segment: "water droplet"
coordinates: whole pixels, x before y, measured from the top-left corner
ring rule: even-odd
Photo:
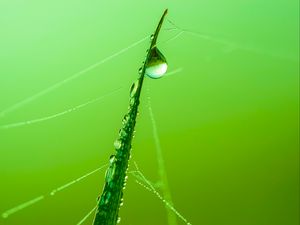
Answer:
[[[127,132],[123,129],[121,129],[120,128],[119,133],[120,138],[125,138],[127,136]]]
[[[110,186],[113,185],[113,182],[112,182],[114,178],[116,168],[116,164],[114,163],[116,160],[115,154],[114,156],[113,154],[110,158],[110,164],[107,170],[106,171],[105,175],[105,179],[109,186],[110,184]]]
[[[128,122],[129,118],[130,117],[126,114],[123,118],[122,123],[125,124]]]
[[[96,199],[96,202],[100,202],[99,201],[101,197],[102,196],[98,196]]]
[[[136,101],[135,102],[135,98],[131,98],[129,104],[130,102],[131,107],[132,106],[134,105]]]
[[[137,80],[131,85],[130,92],[130,97],[133,97],[137,92],[139,84],[139,80]]]
[[[118,223],[120,223],[121,219],[121,217],[118,217],[117,222]]]
[[[140,67],[138,71],[139,74],[141,74],[143,70],[143,67]]]
[[[110,162],[111,165],[116,159],[115,155],[111,155],[109,160]]]
[[[106,205],[109,201],[111,196],[111,192],[108,192],[104,195],[106,196],[102,199],[105,199],[104,202]]]
[[[120,139],[116,139],[114,143],[114,147],[117,149],[120,149],[122,145],[122,141]]]
[[[168,66],[165,58],[161,52],[155,47],[151,50],[150,54],[150,58],[146,65],[146,68],[145,73],[151,78],[156,79],[161,77],[166,73],[167,69]]]

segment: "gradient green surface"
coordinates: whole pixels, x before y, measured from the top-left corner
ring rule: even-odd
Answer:
[[[173,27],[166,21],[159,37],[159,46],[169,62],[169,71],[181,68],[183,72],[157,80],[145,79],[145,87],[149,86],[153,111],[156,121],[175,208],[194,225],[299,225],[299,129],[298,125],[299,89],[299,2],[295,0],[287,1],[236,1],[73,1],[32,1],[2,0],[0,6],[0,112],[21,101],[61,81],[128,46],[153,32],[164,9],[169,8],[168,18],[180,27],[204,34],[206,39],[188,32],[169,42],[163,43],[179,32],[163,29]],[[137,73],[149,44],[147,40],[133,48],[30,102],[0,118],[0,125],[35,119],[61,112],[122,87],[120,91],[101,101],[60,117],[34,124],[8,129],[0,129],[0,212],[5,211],[23,202],[39,196],[106,163],[113,152],[113,142],[121,125],[121,119],[127,109],[130,85],[137,77]],[[59,225],[76,224],[96,205],[96,198],[102,190],[105,175],[102,171],[49,198],[10,216],[6,219],[0,218],[0,224],[13,225]],[[167,223],[166,214],[163,203],[154,195],[135,183],[134,177],[130,176],[125,192],[124,205],[121,209],[121,225],[162,225]],[[147,92],[143,90],[132,155],[146,177],[153,181],[158,181],[157,162],[151,124],[146,102]],[[84,223],[91,224],[92,216]],[[184,224],[179,218],[177,224]]]

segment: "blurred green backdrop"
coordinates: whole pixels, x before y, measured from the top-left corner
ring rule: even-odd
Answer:
[[[185,32],[173,41],[165,42],[179,32],[170,30],[173,26],[166,21],[159,37],[159,46],[169,62],[169,72],[182,67],[182,72],[157,80],[145,79],[145,86],[149,86],[153,111],[156,121],[175,208],[194,225],[299,225],[299,129],[298,125],[299,57],[299,4],[297,0],[207,1],[133,0],[119,1],[69,1],[0,0],[0,111],[4,111],[19,102],[61,81],[132,44],[153,32],[164,9],[169,8],[168,18],[178,26],[205,36]],[[121,119],[127,109],[129,88],[137,73],[149,44],[148,40],[53,90],[7,113],[0,118],[0,125],[35,119],[61,112],[122,87],[120,91],[101,101],[60,117],[34,124],[8,129],[0,129],[0,212],[43,194],[106,163],[113,152],[113,142],[121,125]],[[93,175],[50,198],[44,200],[5,219],[0,218],[0,224],[13,225],[59,225],[76,224],[96,205],[96,198],[102,190],[105,175],[103,171]],[[121,210],[122,225],[161,225],[168,223],[163,203],[158,198],[135,183],[135,178],[130,175],[124,197],[124,205]],[[151,124],[144,89],[142,96],[132,155],[146,177],[154,182],[158,180],[157,162]],[[84,224],[91,224],[92,216]],[[184,224],[179,218],[177,224]]]

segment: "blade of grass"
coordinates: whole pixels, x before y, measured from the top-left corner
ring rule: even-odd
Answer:
[[[126,176],[130,155],[131,146],[138,110],[139,100],[145,73],[146,65],[150,58],[151,49],[155,47],[158,35],[165,17],[168,11],[169,10],[165,10],[159,22],[154,34],[151,37],[151,43],[144,63],[139,71],[140,75],[136,82],[132,85],[130,93],[130,100],[129,109],[123,120],[123,125],[119,133],[119,138],[115,142],[116,155],[112,155],[110,161],[110,165],[107,170],[105,178],[105,183],[104,188],[98,202],[98,206],[96,212],[93,225],[115,225],[119,220],[118,213],[119,215],[119,209],[123,196],[123,189],[126,183]]]
[[[157,127],[152,108],[151,103],[151,101],[149,91],[149,87],[147,88],[148,96],[147,98],[148,102],[148,107],[150,118],[150,119],[152,126],[153,137],[154,139],[156,152],[158,167],[158,171],[160,182],[162,183],[161,188],[163,195],[164,198],[172,205],[173,205],[172,197],[170,189],[166,171],[164,159],[161,147],[160,140]],[[177,221],[176,218],[167,205],[166,207],[168,223],[170,225],[177,225]]]

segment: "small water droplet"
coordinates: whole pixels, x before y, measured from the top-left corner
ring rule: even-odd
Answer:
[[[115,155],[111,155],[109,159],[111,165],[116,159]]]
[[[117,222],[118,223],[120,223],[121,219],[121,217],[118,217]]]
[[[99,202],[101,197],[102,196],[98,196],[96,199],[96,202]]]
[[[135,98],[130,98],[130,102],[129,102],[132,107],[134,105],[136,101],[135,102]]]
[[[115,164],[116,159],[115,155],[112,155],[110,158],[110,164],[107,170],[106,171],[105,176],[105,180],[109,186],[112,186],[113,185],[113,181],[116,169],[116,162]]]
[[[123,129],[121,129],[120,128],[119,133],[120,138],[125,138],[127,136],[127,132]]]
[[[154,34],[151,34],[150,39],[153,40],[154,38]]]
[[[106,205],[109,201],[111,196],[111,192],[108,192],[104,195],[106,196],[102,199],[105,199],[104,202]]]
[[[129,118],[128,114],[126,114],[123,118],[122,123],[125,124],[128,122]]]
[[[166,60],[162,53],[155,47],[152,50],[151,48],[150,57],[150,58],[146,65],[146,68],[145,73],[151,78],[156,79],[161,77],[166,73],[168,65]]]
[[[140,67],[138,71],[139,74],[141,74],[143,70],[143,67]]]
[[[122,141],[120,139],[116,139],[114,143],[114,147],[117,149],[120,149],[122,145]]]
[[[139,80],[137,80],[131,85],[130,92],[130,97],[133,97],[137,92],[139,84]]]

